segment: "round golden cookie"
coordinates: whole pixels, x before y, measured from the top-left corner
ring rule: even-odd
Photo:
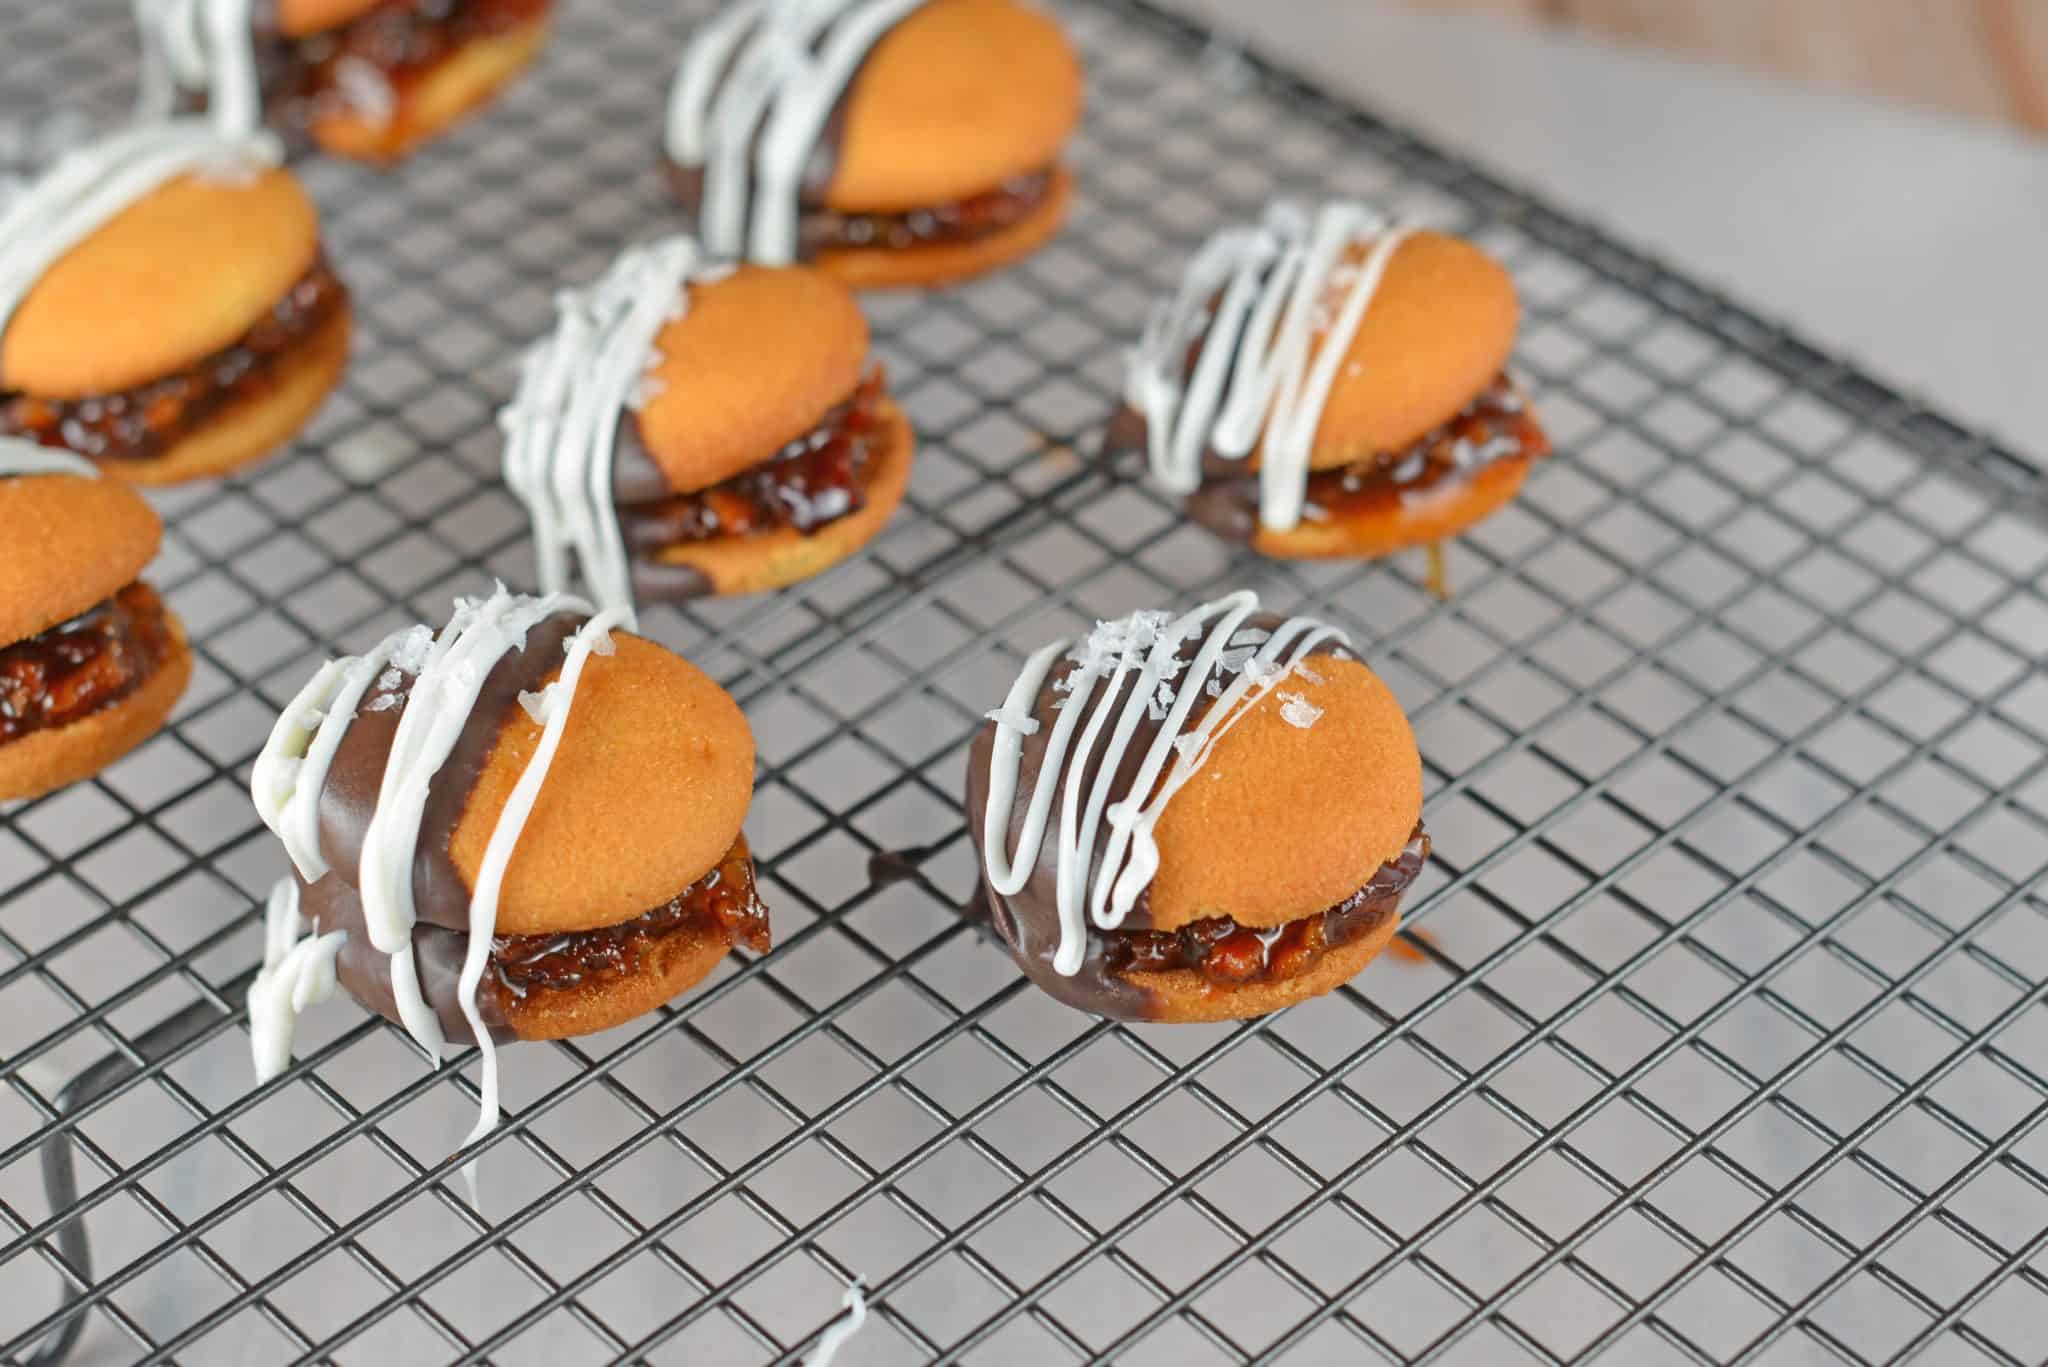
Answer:
[[[323,149],[335,155],[379,163],[396,161],[482,107],[535,60],[547,40],[549,25],[545,16],[468,42],[410,83],[392,120],[379,121],[343,111],[322,112],[312,120],[309,132]]]
[[[284,36],[294,38],[306,37],[344,26],[375,9],[386,0],[274,0],[277,29]]]
[[[734,843],[753,792],[754,743],[745,718],[729,694],[700,670],[656,643],[616,630],[613,655],[591,655],[581,674],[570,719],[505,877],[496,926],[501,935],[549,934],[618,924],[663,903],[707,873]],[[473,888],[488,842],[542,734],[541,726],[517,707],[508,714],[450,841],[449,853],[467,888]]]
[[[1407,846],[1420,816],[1423,775],[1412,729],[1391,691],[1363,662],[1316,656],[1252,707],[1219,741],[1206,764],[1168,803],[1154,830],[1160,864],[1149,891],[1149,927],[1169,931],[1206,917],[1225,916],[1246,927],[1269,928],[1323,911],[1352,895]],[[1290,724],[1281,713],[1290,693],[1322,711],[1309,728]]]
[[[135,580],[161,544],[161,522],[154,510],[134,491],[113,481],[63,474],[0,478],[0,528],[4,528],[5,553],[0,555],[0,648],[31,637],[109,598]]]
[[[854,392],[867,362],[869,335],[866,320],[846,286],[811,268],[742,266],[724,279],[689,286],[688,310],[658,333],[653,349],[660,359],[649,375],[657,391],[635,416],[641,442],[676,494],[701,491],[767,459],[785,444],[815,428],[824,415]]]
[[[274,365],[272,385],[229,404],[191,432],[171,444],[161,455],[145,460],[110,460],[100,463],[106,474],[138,485],[159,486],[221,476],[256,461],[282,445],[308,423],[340,381],[348,359],[352,325],[352,306],[344,300],[338,312]]]
[[[814,264],[854,289],[925,287],[960,281],[1003,266],[1032,253],[1054,237],[1065,223],[1073,192],[1072,176],[1062,168],[1055,170],[1045,201],[1023,220],[995,232],[965,241],[937,242],[905,248],[830,248],[820,251]]]
[[[1333,469],[1376,454],[1401,450],[1458,413],[1501,372],[1511,352],[1520,312],[1511,276],[1484,251],[1458,238],[1434,232],[1417,232],[1396,248],[1332,387],[1317,430],[1310,461],[1311,469]],[[1361,262],[1370,250],[1370,243],[1352,247],[1349,259]],[[1258,467],[1256,454],[1246,468]]]
[[[1150,998],[1151,1019],[1174,1023],[1208,1023],[1258,1017],[1327,993],[1356,976],[1390,942],[1399,929],[1399,911],[1351,943],[1327,951],[1304,973],[1276,980],[1265,979],[1229,986],[1216,984],[1194,969],[1129,972],[1125,979]]]
[[[1445,482],[1418,492],[1386,491],[1386,496],[1346,516],[1314,521],[1304,520],[1285,532],[1260,525],[1253,534],[1252,545],[1260,553],[1280,559],[1371,558],[1446,541],[1510,503],[1525,481],[1532,463],[1526,456],[1500,460],[1463,479]]]
[[[1081,65],[1070,42],[1052,17],[1011,0],[935,0],[901,20],[868,54],[847,93],[845,123],[836,170],[823,196],[827,207],[844,212],[893,213],[953,203],[990,190],[1007,178],[1051,167],[1079,121],[1083,103]]]
[[[173,642],[166,660],[128,697],[68,724],[28,734],[0,746],[0,801],[38,796],[95,775],[159,731],[190,680],[193,656],[178,618],[165,611]]]
[[[316,208],[288,171],[271,168],[243,182],[180,175],[141,198],[55,262],[23,300],[0,339],[0,388],[60,401],[126,390],[177,372],[239,341],[312,268],[320,247]]]
[[[712,593],[723,595],[763,592],[803,580],[846,558],[874,537],[902,501],[910,479],[916,440],[907,419],[894,404],[884,399],[879,409],[886,423],[888,448],[880,457],[868,488],[866,504],[857,512],[835,520],[806,534],[786,526],[764,533],[677,544],[657,553],[660,563],[692,567],[709,579]]]

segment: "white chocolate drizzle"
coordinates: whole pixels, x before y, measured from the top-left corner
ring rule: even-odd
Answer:
[[[0,478],[40,475],[68,475],[97,479],[100,473],[98,467],[88,460],[69,451],[48,447],[20,438],[0,436]]]
[[[1119,927],[1158,870],[1159,854],[1152,830],[1175,794],[1204,766],[1220,739],[1324,642],[1349,643],[1343,631],[1312,619],[1294,616],[1270,631],[1246,624],[1258,607],[1257,594],[1244,589],[1174,618],[1164,611],[1146,611],[1099,625],[1085,641],[1057,640],[1029,656],[999,709],[987,715],[995,724],[982,838],[986,878],[994,892],[1008,897],[1022,890],[1036,868],[1056,799],[1060,802],[1055,888],[1061,938],[1052,963],[1063,976],[1077,974],[1086,956],[1086,918],[1103,931]],[[1037,695],[1063,656],[1076,666],[1057,686],[1061,696],[1014,854],[1008,851],[1010,821],[1021,775],[1024,738],[1039,729],[1032,712]],[[1140,722],[1160,723],[1128,788],[1111,792]],[[1104,821],[1109,833],[1098,867],[1093,853]],[[1188,718],[1205,698],[1210,704],[1191,727]],[[1198,641],[1191,658],[1181,659],[1181,646]],[[1092,762],[1096,781],[1083,787]]]
[[[803,1367],[829,1367],[841,1348],[860,1331],[869,1313],[861,1281],[857,1279],[848,1286],[842,1298],[843,1313],[821,1333],[815,1351],[804,1360]]]
[[[134,0],[134,16],[141,39],[137,116],[146,121],[162,120],[174,114],[180,91],[205,91],[209,120],[225,134],[251,133],[262,123],[261,93],[256,61],[251,0]]]
[[[800,191],[828,118],[876,42],[926,0],[739,0],[697,32],[682,54],[669,98],[664,138],[666,154],[677,166],[704,171],[703,189],[696,217],[699,234],[713,253],[779,265],[794,261],[799,247]]]
[[[318,847],[317,803],[333,758],[359,711],[376,711],[403,686],[408,688],[364,842],[357,884],[368,937],[375,948],[388,955],[394,999],[404,1026],[430,1059],[438,1061],[446,1041],[438,1018],[420,989],[412,942],[416,917],[412,876],[429,787],[469,724],[484,683],[500,658],[523,647],[528,633],[553,613],[592,611],[586,602],[562,595],[514,596],[501,585],[486,599],[457,599],[455,613],[438,636],[421,626],[394,632],[366,655],[328,662],[283,711],[252,771],[251,796],[264,823],[281,838],[301,876],[311,882],[329,871]],[[496,1052],[475,1000],[496,924],[502,882],[566,728],[576,688],[590,655],[612,653],[610,633],[624,618],[608,611],[591,617],[566,644],[562,671],[535,701],[544,719],[542,736],[491,833],[468,907],[470,937],[457,997],[483,1056],[482,1115],[466,1144],[492,1131],[498,1118]],[[464,1167],[475,1195],[472,1165]]]
[[[226,134],[195,118],[130,127],[64,154],[0,215],[0,333],[4,331],[18,307],[53,264],[138,200],[179,175],[190,173],[236,179],[282,162],[282,145],[269,133]]]
[[[1256,226],[1224,228],[1209,239],[1190,262],[1176,295],[1156,307],[1127,362],[1125,400],[1146,421],[1149,470],[1162,487],[1176,494],[1192,494],[1201,484],[1204,451],[1237,461],[1259,452],[1259,520],[1267,529],[1290,530],[1303,519],[1313,443],[1333,385],[1396,250],[1412,232],[1358,201],[1332,201],[1309,215],[1290,201],[1276,201]],[[1199,340],[1202,347],[1192,374],[1186,372],[1187,351]],[[1353,246],[1371,243],[1362,262],[1348,260]]]
[[[681,234],[627,249],[589,288],[560,293],[556,330],[525,353],[516,397],[498,415],[506,441],[502,464],[508,486],[525,507],[533,528],[539,585],[548,594],[567,591],[571,553],[593,599],[630,629],[634,625],[632,577],[618,521],[613,482],[614,449],[621,413],[640,408],[649,397],[648,373],[659,359],[653,344],[664,326],[687,312],[687,285],[721,279],[731,268],[707,263],[694,239]]]
[[[336,986],[335,959],[347,937],[340,929],[321,934],[316,927],[304,934],[298,884],[288,876],[274,884],[266,907],[264,961],[248,992],[252,1058],[258,1084],[268,1082],[290,1066],[297,1015],[308,1006],[331,998]]]

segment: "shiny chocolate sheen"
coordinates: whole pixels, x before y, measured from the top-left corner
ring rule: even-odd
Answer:
[[[466,932],[471,894],[450,853],[452,838],[471,793],[487,765],[502,728],[519,706],[519,694],[539,690],[563,665],[566,644],[587,619],[575,614],[557,613],[530,629],[523,648],[505,653],[491,669],[449,758],[431,777],[413,868],[413,894],[420,923]],[[401,674],[402,686],[392,695],[373,688],[343,736],[318,799],[319,849],[334,871],[323,883],[345,874],[352,880],[358,869],[386,766],[413,680]],[[398,704],[371,710],[378,696],[394,696]]]
[[[347,935],[336,957],[336,973],[341,986],[362,1005],[393,1022],[403,1024],[392,986],[389,956],[377,950],[369,938],[360,901],[355,890],[332,872],[311,885],[301,884],[301,914],[318,934],[340,929]],[[459,981],[469,939],[465,933],[423,923],[412,929],[412,949],[422,995],[434,1012],[448,1041],[456,1046],[477,1042],[459,1003]],[[517,1038],[489,972],[475,998],[478,1012],[494,1042],[505,1043]]]
[[[991,922],[1025,973],[1041,988],[1059,1000],[1086,1012],[1128,1020],[1156,1018],[1160,1006],[1153,995],[1110,970],[1105,937],[1088,922],[1084,962],[1073,976],[1061,974],[1052,965],[1061,937],[1055,889],[1058,853],[1057,806],[1026,885],[1014,896],[1002,896],[983,886]],[[1041,725],[1023,740],[1020,772],[1006,834],[1012,848],[1018,846],[1030,797],[1039,779],[1056,717],[1055,702],[1066,696],[1058,686],[1077,666],[1065,659],[1049,673],[1030,709]],[[991,721],[977,731],[969,751],[966,806],[970,836],[984,868],[987,860],[982,845],[995,726]],[[1162,723],[1146,716],[1140,720],[1112,781],[1114,792],[1128,792]],[[1120,929],[1152,930],[1148,896],[1141,896]],[[1098,746],[1086,759],[1080,778],[1084,791],[1093,788],[1102,767],[1104,747]],[[1358,657],[1340,641],[1326,640],[1308,654],[1355,661]],[[1099,868],[1109,837],[1109,823],[1103,821],[1089,855],[1090,869]],[[1256,613],[1243,626],[1275,631],[1289,619],[1273,613]],[[1190,660],[1203,642],[1199,633],[1179,646],[1180,659]],[[1108,705],[1118,706],[1137,676],[1134,670]]]

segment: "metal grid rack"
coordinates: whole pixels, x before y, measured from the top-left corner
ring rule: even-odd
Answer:
[[[867,555],[776,598],[661,613],[648,628],[719,676],[750,711],[762,759],[750,825],[779,944],[633,1027],[507,1057],[507,1122],[484,1151],[484,1214],[466,1205],[451,1152],[474,1107],[473,1058],[427,1073],[394,1032],[341,1001],[310,1015],[290,1077],[253,1093],[240,999],[261,947],[256,903],[283,861],[250,812],[242,781],[273,713],[317,660],[531,567],[514,505],[497,483],[493,412],[558,283],[592,275],[622,242],[672,223],[650,161],[658,96],[689,14],[571,0],[542,68],[485,117],[388,177],[318,161],[304,166],[363,321],[347,385],[292,453],[231,482],[165,496],[166,552],[151,574],[193,630],[199,673],[172,729],[99,780],[0,815],[0,1355],[17,1360],[798,1361],[858,1275],[877,1308],[841,1363],[1559,1361],[1608,1349],[1618,1362],[2038,1362],[2048,1350],[2048,907],[2035,885],[2048,850],[2047,534],[2042,476],[2021,460],[1509,186],[1123,0],[1066,8],[1093,80],[1073,225],[1016,269],[944,294],[869,299],[880,350],[923,439],[911,500]],[[1127,1029],[1052,1005],[954,913],[974,880],[957,801],[965,740],[1028,646],[1094,617],[1241,584],[1348,625],[1412,713],[1425,754],[1437,858],[1409,904],[1410,934],[1348,989],[1264,1023]],[[1452,598],[1432,600],[1415,562],[1282,566],[1235,554],[1086,460],[1142,309],[1201,235],[1279,191],[1360,193],[1478,238],[1516,270],[1528,311],[1518,360],[1561,447],[1516,503],[1451,548]],[[132,76],[122,6],[0,3],[0,116],[119,115]],[[920,846],[915,877],[873,879],[873,855]]]

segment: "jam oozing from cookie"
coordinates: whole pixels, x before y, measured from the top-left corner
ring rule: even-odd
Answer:
[[[142,685],[169,657],[173,641],[162,602],[152,588],[138,581],[78,616],[0,650],[0,745],[38,731],[64,726],[121,701]]]
[[[1256,981],[1283,981],[1310,971],[1326,953],[1355,941],[1385,924],[1396,912],[1399,899],[1419,874],[1429,852],[1429,840],[1418,822],[1409,843],[1396,858],[1382,865],[1369,882],[1343,901],[1323,911],[1267,930],[1247,928],[1226,917],[1205,918],[1172,931],[1102,931],[1105,966],[1114,974],[1194,969],[1213,985],[1229,988]]]
[[[894,213],[850,213],[807,203],[798,218],[799,254],[807,260],[826,250],[849,248],[907,249],[921,246],[969,242],[998,233],[1023,222],[1044,205],[1053,187],[1054,171],[1049,167],[1011,177],[989,190],[952,203]],[[703,193],[704,170],[664,163],[674,194],[694,212]]]
[[[145,461],[162,455],[171,445],[230,403],[259,393],[273,382],[275,366],[341,308],[347,292],[323,257],[237,342],[180,371],[124,391],[66,400],[41,399],[21,394],[0,394],[0,434],[16,435],[100,460]]]
[[[288,119],[302,125],[326,114],[370,115],[376,123],[402,125],[409,97],[418,83],[468,43],[497,35],[546,17],[552,0],[386,0],[340,28],[293,40],[286,45],[275,93]]]
[[[490,963],[500,989],[516,999],[537,991],[560,991],[630,975],[641,968],[649,951],[662,939],[691,928],[720,935],[762,954],[770,948],[769,914],[758,898],[752,861],[742,837],[707,875],[672,899],[623,924],[567,934],[493,937]]]
[[[861,382],[849,399],[829,411],[814,430],[790,442],[769,459],[707,489],[656,503],[628,505],[619,509],[630,547],[638,551],[788,528],[806,534],[864,508],[887,430],[881,412],[885,381],[879,366]]]

